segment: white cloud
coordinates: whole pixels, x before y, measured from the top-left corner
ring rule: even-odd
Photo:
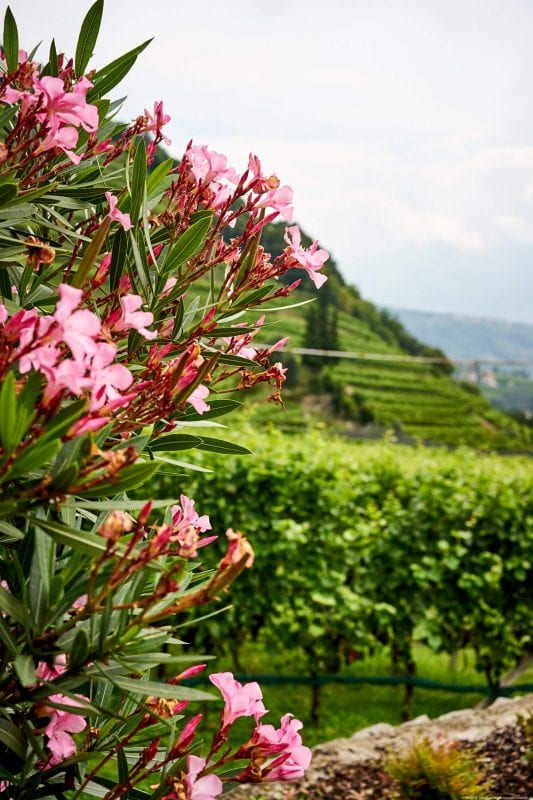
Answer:
[[[380,292],[399,277],[392,260],[395,252],[412,249],[414,263],[419,250],[444,245],[471,258],[480,286],[495,277],[484,273],[483,255],[502,244],[530,243],[533,220],[533,121],[528,78],[533,69],[530,33],[533,28],[533,5],[525,0],[451,0],[447,4],[436,0],[328,0],[260,0],[204,1],[201,5],[162,0],[152,9],[140,0],[107,0],[95,62],[102,64],[151,35],[157,37],[125,80],[126,114],[132,116],[162,97],[173,119],[169,128],[177,154],[191,136],[227,154],[242,167],[250,150],[259,153],[267,167],[296,188],[296,215],[306,229],[329,247],[351,280],[359,280],[351,265],[370,258],[381,275],[368,290]],[[47,0],[46,8],[30,0],[10,0],[25,43],[57,36],[58,45],[73,52],[78,25],[90,1]],[[441,271],[422,302],[431,308],[431,293],[450,291]],[[472,293],[472,311],[483,313],[483,290]],[[513,259],[506,265],[508,285],[513,286]]]

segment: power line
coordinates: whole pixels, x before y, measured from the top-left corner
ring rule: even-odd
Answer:
[[[474,366],[482,364],[493,366],[517,366],[526,367],[533,366],[533,359],[505,359],[480,357],[467,359],[456,359],[443,357],[421,356],[413,356],[402,354],[369,353],[364,351],[349,351],[331,350],[297,347],[282,347],[279,351],[294,354],[316,356],[330,358],[339,358],[357,360],[366,360],[411,363],[444,364],[453,364],[465,366]]]

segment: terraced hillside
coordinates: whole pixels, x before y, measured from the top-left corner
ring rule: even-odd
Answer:
[[[307,425],[324,424],[356,436],[382,436],[392,430],[400,439],[503,450],[529,450],[533,447],[531,431],[488,403],[475,387],[453,380],[450,365],[367,359],[320,359],[282,354],[282,359],[290,368],[291,375],[284,394],[286,409],[258,404],[252,409],[255,418],[293,431]],[[356,288],[347,286],[334,262],[329,269],[328,293],[326,302],[318,295],[315,303],[267,314],[267,321],[273,325],[265,328],[262,340],[272,342],[282,334],[290,336],[289,347],[310,346],[309,308],[319,308],[318,319],[333,310],[336,318],[336,350],[400,356],[444,355],[410,336],[396,320],[361,298]],[[276,226],[270,226],[267,248],[275,251],[284,246]],[[296,303],[314,297],[313,287],[307,282],[293,297]],[[318,324],[315,312],[314,327]]]

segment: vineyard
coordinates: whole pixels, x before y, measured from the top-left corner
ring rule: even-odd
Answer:
[[[533,560],[533,480],[527,459],[507,459],[460,450],[456,452],[343,442],[328,435],[287,436],[275,431],[256,437],[241,430],[232,438],[252,449],[255,457],[202,454],[195,458],[197,466],[214,470],[198,479],[187,478],[185,484],[209,513],[216,531],[239,527],[250,538],[256,551],[256,562],[231,589],[231,609],[207,620],[195,645],[231,655],[240,669],[240,647],[256,638],[282,652],[298,653],[306,675],[335,674],[354,659],[359,661],[386,648],[391,654],[393,672],[415,676],[414,645],[422,643],[435,652],[451,656],[466,648],[474,652],[478,676],[496,696],[503,675],[531,649],[531,605],[528,598]],[[170,496],[178,477],[171,472],[155,476],[152,491],[158,496]],[[404,713],[408,714],[412,688],[406,687]]]
[[[473,386],[459,382],[430,364],[411,362],[393,362],[370,360],[331,359],[324,369],[326,392],[321,386],[318,392],[309,390],[303,369],[296,367],[298,377],[285,392],[285,409],[273,408],[259,402],[255,409],[258,421],[269,420],[286,430],[304,430],[313,423],[324,419],[324,401],[328,424],[341,431],[354,416],[373,424],[376,436],[382,436],[385,429],[394,430],[407,441],[469,446],[486,449],[529,451],[532,445],[530,431],[490,404]],[[403,350],[373,332],[365,321],[340,310],[339,315],[339,349],[387,355],[402,355]],[[280,311],[280,321],[290,338],[289,346],[298,347],[302,345],[305,329],[305,318],[302,307]],[[328,406],[328,387],[341,394],[340,411]],[[281,327],[275,325],[262,336],[274,339]],[[306,405],[306,399],[311,394],[316,403],[316,414],[313,404]],[[294,363],[289,361],[289,368],[294,370]],[[274,322],[272,313],[267,322]]]
[[[282,354],[282,359],[289,367],[287,387],[284,393],[285,412],[258,402],[254,418],[260,423],[270,421],[288,431],[303,431],[317,422],[325,422],[335,430],[363,437],[381,438],[387,430],[395,432],[401,440],[454,446],[463,445],[492,450],[529,452],[532,447],[531,431],[491,405],[474,385],[453,380],[451,363],[439,365],[409,361],[410,356],[445,356],[411,337],[399,322],[361,297],[357,289],[347,285],[332,258],[325,269],[330,278],[318,295],[307,278],[295,294],[296,307],[288,308],[283,298],[269,305],[261,340],[268,343],[282,334],[289,337],[288,347],[309,346],[309,315],[317,305],[315,316],[334,314],[337,339],[337,350],[404,357],[406,361],[329,359],[306,359]],[[283,250],[282,225],[268,225],[264,235],[267,247],[275,254]],[[315,347],[329,347],[317,329]]]

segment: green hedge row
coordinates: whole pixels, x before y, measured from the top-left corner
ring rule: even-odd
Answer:
[[[343,663],[385,644],[389,646],[397,669],[414,673],[412,647],[415,640],[451,654],[466,646],[473,649],[490,686],[496,690],[503,673],[531,649],[533,610],[531,599],[533,552],[533,474],[530,461],[460,451],[452,452],[371,444],[354,444],[314,434],[290,437],[272,431],[254,439],[242,433],[232,438],[254,450],[253,456],[227,457],[208,453],[197,455],[200,465],[214,470],[197,482],[193,476],[155,475],[153,495],[170,497],[178,487],[195,498],[199,512],[209,514],[216,532],[232,527],[247,534],[256,552],[255,564],[233,586],[227,602],[236,601],[230,610],[211,619],[207,628],[211,646],[232,650],[237,662],[240,643],[261,633],[278,648],[299,649],[305,656],[310,674],[336,672]],[[217,560],[216,544],[201,553],[207,564]]]

